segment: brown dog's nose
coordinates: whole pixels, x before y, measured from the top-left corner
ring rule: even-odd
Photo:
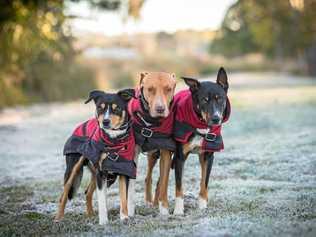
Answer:
[[[163,106],[156,106],[156,112],[159,114],[163,114],[165,111],[165,107]]]

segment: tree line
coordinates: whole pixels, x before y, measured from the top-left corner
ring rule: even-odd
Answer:
[[[127,4],[128,14],[137,18],[143,0],[131,0],[127,1],[121,0],[2,0],[0,3],[0,107],[39,101],[49,102],[50,101],[75,99],[85,96],[87,91],[95,87],[94,75],[90,69],[78,63],[76,57],[78,53],[73,46],[73,38],[69,24],[68,19],[74,16],[67,16],[65,12],[66,5],[70,3],[86,2],[92,7],[109,11],[115,11],[119,9],[122,4]]]
[[[228,10],[222,23],[221,28],[211,46],[211,52],[220,53],[230,57],[241,55],[254,52],[260,52],[271,58],[279,60],[289,59],[293,59],[304,65],[308,74],[312,75],[316,75],[316,0],[284,0],[280,1],[268,0],[237,0]]]

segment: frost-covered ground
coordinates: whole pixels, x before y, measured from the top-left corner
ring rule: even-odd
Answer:
[[[89,174],[85,176],[84,182],[78,196],[67,205],[65,220],[57,225],[52,222],[57,206],[57,202],[62,189],[63,172],[65,167],[62,152],[63,143],[76,124],[93,115],[93,106],[83,105],[79,102],[64,104],[39,105],[26,108],[6,109],[0,115],[0,236],[23,235],[31,235],[126,236],[283,236],[316,236],[316,84],[307,79],[277,74],[268,73],[264,74],[234,74],[230,76],[231,87],[229,92],[232,102],[232,114],[230,122],[224,125],[225,151],[216,155],[209,188],[208,210],[199,212],[197,205],[200,171],[197,157],[191,156],[185,165],[185,216],[162,218],[158,215],[158,210],[146,207],[143,202],[144,180],[146,161],[140,158],[139,175],[137,182],[137,216],[126,225],[119,222],[117,185],[110,190],[110,224],[105,227],[97,225],[97,217],[88,219],[84,215],[85,210],[83,190],[88,181]],[[172,171],[170,178],[169,195],[171,212],[174,207],[174,175]],[[154,177],[158,176],[157,166]]]

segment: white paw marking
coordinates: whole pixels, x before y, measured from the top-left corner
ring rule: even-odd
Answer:
[[[129,217],[126,215],[122,213],[120,213],[120,220],[123,221],[128,220]]]
[[[159,207],[160,215],[167,216],[165,215],[169,215],[169,213],[168,208],[163,207],[162,203],[160,201],[159,203]]]
[[[145,201],[145,203],[146,207],[151,208],[153,207],[153,203],[149,201]]]
[[[207,201],[204,199],[200,197],[199,198],[199,209],[201,209],[202,210],[207,208]]]
[[[175,215],[184,215],[184,202],[183,198],[179,197],[176,197],[175,202],[174,216]]]
[[[98,207],[99,211],[98,209],[99,220],[99,224],[102,225],[106,224],[108,221],[107,204],[106,205],[107,197],[107,189],[106,184],[104,181],[101,189],[97,188]]]
[[[135,194],[135,180],[131,179],[129,182],[128,193],[128,216],[133,217],[135,213],[135,202],[134,198]]]

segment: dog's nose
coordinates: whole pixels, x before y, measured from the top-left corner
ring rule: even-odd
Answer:
[[[221,119],[220,118],[219,116],[214,116],[212,119],[213,124],[219,124]]]
[[[103,121],[103,125],[106,129],[107,128],[110,126],[110,120],[108,119],[104,119]]]
[[[165,111],[165,107],[163,106],[157,106],[156,108],[156,112],[159,114],[163,114]]]

